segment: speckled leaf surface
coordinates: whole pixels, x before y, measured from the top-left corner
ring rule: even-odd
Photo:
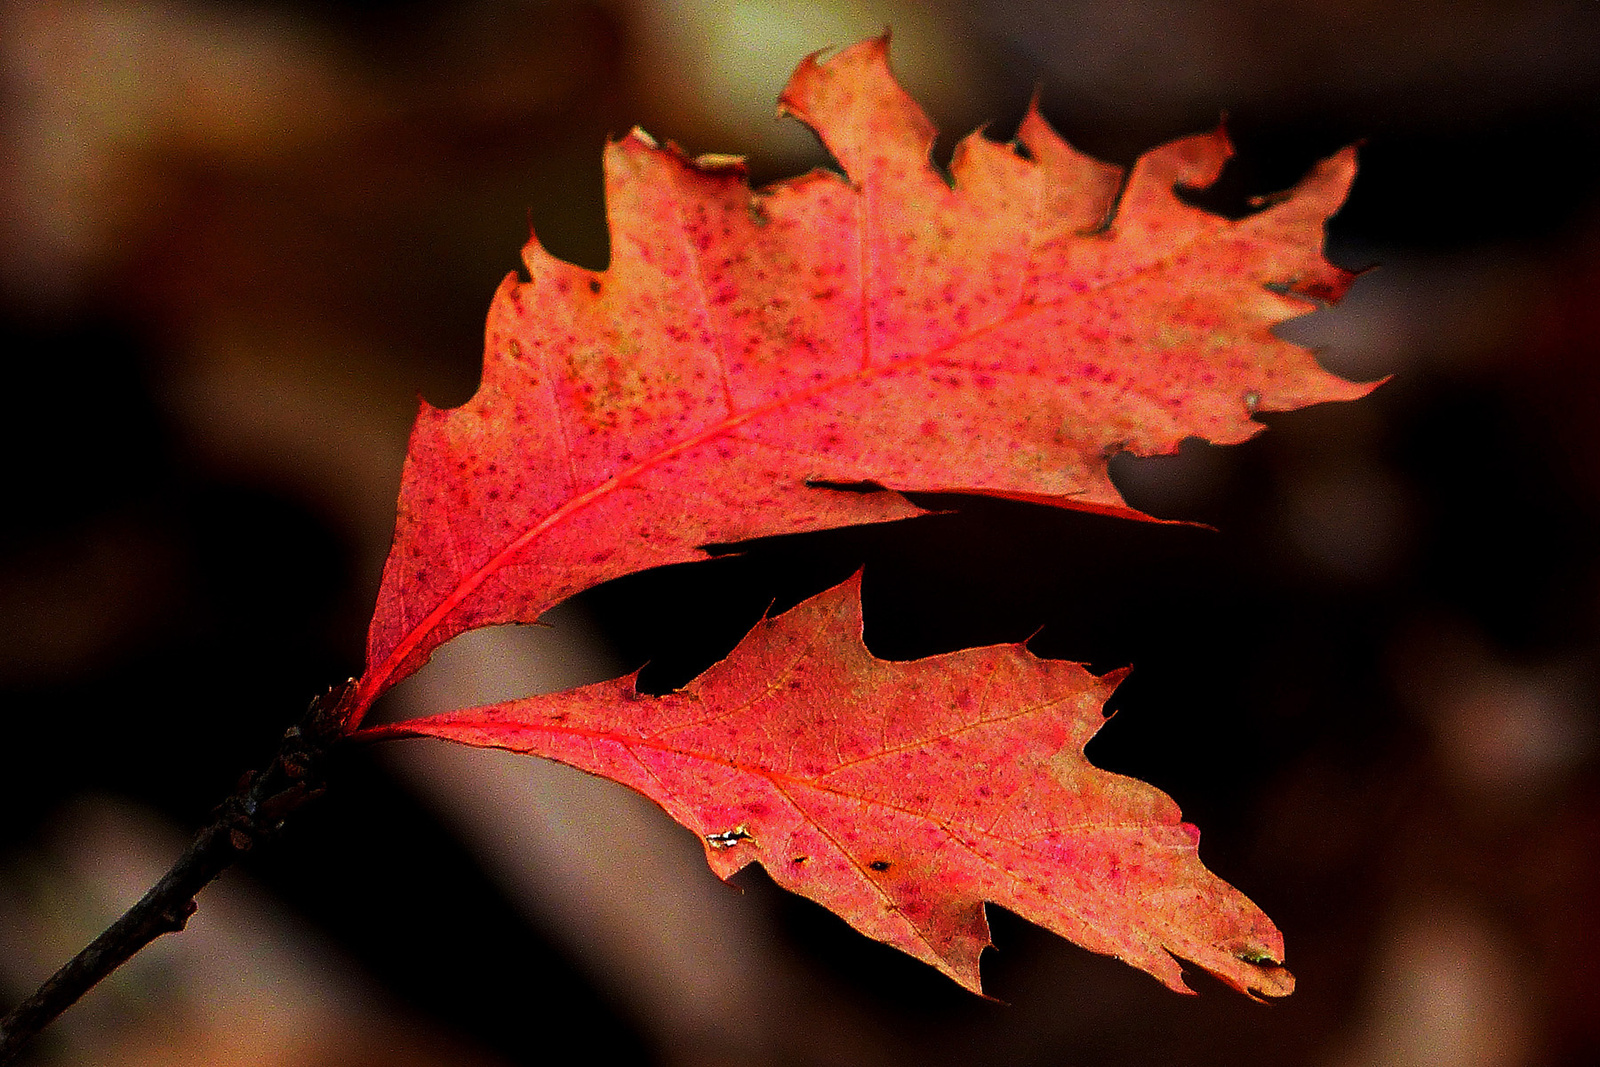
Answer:
[[[980,991],[979,956],[990,940],[983,902],[992,901],[1079,944],[1144,969],[1174,989],[1187,990],[1175,956],[1197,963],[1238,989],[1276,996],[1293,991],[1280,933],[1256,906],[1201,865],[1197,834],[1169,797],[1146,783],[1094,768],[1082,750],[1104,721],[1102,706],[1125,672],[1097,677],[1075,663],[1037,658],[1020,645],[990,646],[906,662],[879,661],[862,644],[858,578],[753,629],[731,655],[680,691],[660,697],[640,695],[632,678],[368,730],[370,736],[428,736],[549,757],[621,782],[649,797],[702,838],[710,866],[723,879],[758,861],[778,884],[823,904],[861,931],[931,964],[973,991]]]
[[[1185,436],[1238,443],[1262,428],[1250,415],[1366,393],[1320,369],[1308,351],[1274,337],[1270,327],[1344,291],[1350,277],[1321,257],[1323,222],[1341,204],[1355,167],[1350,150],[1326,160],[1270,209],[1236,222],[1185,205],[1173,187],[1213,182],[1230,151],[1222,132],[1184,139],[1146,153],[1127,175],[1075,152],[1031,109],[1011,146],[974,134],[958,145],[948,182],[928,162],[933,126],[891,77],[884,38],[799,66],[780,105],[815,129],[847,173],[816,172],[753,193],[738,162],[722,157],[691,160],[637,131],[606,148],[604,167],[613,260],[598,274],[555,259],[532,241],[524,251],[528,280],[509,277],[492,300],[481,389],[459,409],[422,408],[409,445],[396,532],[369,635],[367,667],[349,707],[352,727],[379,693],[420,666],[440,643],[474,626],[534,619],[561,599],[627,572],[699,558],[704,545],[911,516],[918,510],[896,491],[964,491],[1133,516],[1107,477],[1109,455],[1171,453]],[[875,481],[891,492],[857,494],[826,485]]]

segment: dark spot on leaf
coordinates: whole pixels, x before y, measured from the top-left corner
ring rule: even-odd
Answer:
[[[883,860],[874,860],[868,865],[872,870],[881,872],[889,870],[891,866],[890,862]]]
[[[601,284],[599,280],[594,278],[591,278],[588,283],[590,292],[594,294],[599,294],[601,290]]]
[[[807,479],[804,484],[810,488],[818,488],[860,494],[867,494],[885,491],[884,487],[877,483],[869,481],[851,482],[838,482],[819,479]]]

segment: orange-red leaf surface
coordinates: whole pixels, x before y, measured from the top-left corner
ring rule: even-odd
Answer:
[[[1343,291],[1350,277],[1321,258],[1323,220],[1341,204],[1355,167],[1351,150],[1322,162],[1280,203],[1238,222],[1184,205],[1173,187],[1213,182],[1230,150],[1221,131],[1177,141],[1144,155],[1127,175],[1072,150],[1030,109],[1012,146],[969,135],[954,153],[950,184],[928,163],[934,128],[890,75],[884,38],[799,66],[780,105],[815,129],[847,173],[817,172],[752,193],[739,163],[720,156],[691,160],[636,131],[605,149],[605,178],[613,260],[598,274],[555,259],[532,241],[523,252],[529,280],[506,279],[489,310],[482,387],[468,403],[448,412],[424,405],[412,436],[400,497],[398,525],[369,636],[367,668],[349,705],[352,727],[379,693],[421,665],[440,643],[473,626],[534,619],[556,602],[617,575],[700,557],[702,545],[909,516],[918,510],[896,492],[861,494],[817,485],[869,481],[900,491],[969,491],[1133,516],[1106,476],[1114,452],[1171,453],[1185,436],[1239,443],[1260,429],[1251,413],[1359,396],[1368,390],[1322,372],[1308,352],[1271,335],[1271,326]]]
[[[1089,765],[1082,748],[1103,723],[1102,705],[1125,671],[1096,677],[1075,663],[1038,659],[1020,645],[998,645],[901,663],[875,659],[862,644],[858,578],[757,626],[725,660],[679,691],[659,698],[638,694],[634,677],[365,731],[372,736],[430,736],[549,757],[630,785],[702,837],[711,868],[724,879],[758,861],[780,885],[821,903],[862,931],[937,967],[971,990],[979,991],[979,956],[990,940],[983,904],[991,900],[1094,951],[1116,955],[1179,990],[1187,989],[1173,955],[1193,961],[1240,989],[1281,996],[1292,990],[1279,932],[1254,904],[1203,867],[1197,855],[1198,832],[1159,789]]]

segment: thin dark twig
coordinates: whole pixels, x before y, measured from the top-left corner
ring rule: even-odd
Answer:
[[[23,1046],[105,977],[160,935],[182,929],[196,909],[195,895],[256,843],[276,834],[290,814],[323,792],[323,769],[330,746],[341,734],[340,710],[351,684],[346,682],[313,701],[303,721],[287,730],[277,752],[264,771],[247,773],[236,792],[214,810],[212,821],[198,832],[190,846],[151,890],[0,1022],[0,1065],[11,1063]]]

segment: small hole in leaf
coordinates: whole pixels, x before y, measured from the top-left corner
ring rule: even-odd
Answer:
[[[713,834],[705,835],[705,839],[711,847],[720,850],[731,848],[743,841],[754,841],[754,836],[748,830],[746,824],[741,824],[733,829]]]

